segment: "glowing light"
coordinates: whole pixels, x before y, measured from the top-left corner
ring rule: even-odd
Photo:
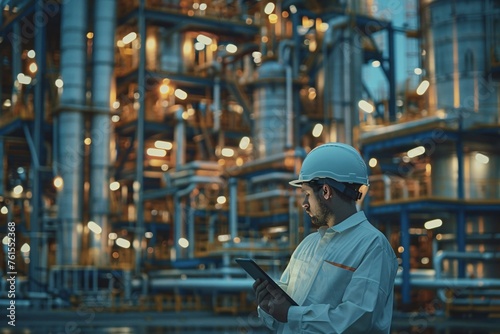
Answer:
[[[199,7],[199,9],[203,11],[207,9],[207,4],[205,3],[201,3]]]
[[[36,73],[38,68],[36,63],[31,63],[29,66],[29,71],[32,73]]]
[[[145,232],[145,238],[148,238],[149,239],[153,237],[153,233],[148,231],[149,232]]]
[[[475,160],[479,162],[480,163],[484,164],[488,164],[489,160],[489,157],[481,153],[476,153],[475,158]]]
[[[91,138],[88,137],[84,139],[84,144],[88,146],[90,145],[92,141]]]
[[[11,107],[12,105],[11,101],[10,99],[6,99],[4,102],[3,106],[7,108]]]
[[[165,83],[164,83],[160,85],[159,89],[160,93],[164,95],[169,93],[170,89],[169,85]]]
[[[61,189],[63,186],[63,178],[60,176],[56,176],[53,181],[54,187],[58,189]]]
[[[163,164],[161,167],[161,170],[164,171],[168,171],[169,167],[167,164]]]
[[[368,163],[370,167],[375,168],[373,167],[377,166],[378,161],[377,160],[376,158],[372,158],[368,161],[370,162]]]
[[[113,115],[111,118],[112,122],[116,123],[120,121],[120,116],[118,115]]]
[[[205,48],[205,44],[198,42],[197,41],[194,45],[195,50],[200,51],[201,51]]]
[[[21,247],[21,252],[26,253],[30,251],[30,247],[28,243],[24,243]]]
[[[117,181],[115,181],[110,183],[109,187],[111,191],[115,191],[119,189],[120,189],[120,183]]]
[[[269,15],[270,14],[274,11],[275,7],[275,4],[271,2],[268,2],[264,9],[265,14]]]
[[[2,206],[1,210],[0,208],[0,213],[3,214],[7,214],[9,211],[7,207],[6,206]]]
[[[429,263],[430,261],[428,257],[424,257],[421,259],[421,263],[424,264],[424,265]]]
[[[61,88],[65,85],[64,84],[63,80],[59,78],[60,79],[56,79],[55,81],[55,85],[57,88]]]
[[[245,136],[240,140],[239,147],[240,149],[245,150],[249,147],[250,142],[250,138],[246,136]]]
[[[381,66],[381,65],[380,61],[376,60],[375,60],[371,63],[372,67],[377,68]]]
[[[413,158],[421,155],[425,153],[425,148],[423,146],[419,146],[412,149],[407,152],[407,156],[410,158]]]
[[[123,37],[122,40],[122,41],[125,45],[130,43],[136,39],[137,37],[137,33],[133,32],[130,32],[130,33]]]
[[[226,47],[226,51],[230,53],[236,53],[238,49],[236,45],[232,44],[227,44]]]
[[[199,34],[196,39],[199,43],[201,43],[205,45],[209,45],[213,43],[212,38],[209,37],[202,34]]]
[[[292,5],[289,7],[290,12],[293,14],[297,13],[297,9],[296,6]]]
[[[423,72],[421,68],[416,68],[415,67],[414,72],[416,75],[421,75]]]
[[[401,253],[405,252],[404,251],[404,247],[403,246],[399,246],[398,248],[398,252]]]
[[[230,236],[229,234],[222,234],[224,235],[219,235],[217,238],[219,242],[225,242],[229,241],[231,237]]]
[[[87,226],[89,229],[91,231],[96,234],[101,234],[102,230],[102,229],[98,224],[93,221],[89,221],[87,224]]]
[[[172,143],[167,141],[157,140],[154,144],[155,148],[167,150],[171,150],[173,148],[173,144]]]
[[[24,190],[22,186],[23,185],[18,185],[14,187],[13,191],[14,195],[20,195],[23,191]]]
[[[94,37],[94,33],[92,32],[88,32],[87,34],[87,38],[90,39],[92,39]]]
[[[20,73],[17,76],[17,80],[20,84],[29,85],[31,83],[32,79],[31,77],[24,75],[26,74]]]
[[[147,154],[152,157],[165,157],[167,153],[166,151],[162,149],[152,148],[148,148],[147,150]]]
[[[183,248],[187,248],[189,245],[189,241],[185,238],[181,238],[178,240],[178,244]]]
[[[252,57],[255,58],[261,58],[262,56],[261,52],[257,51],[253,51],[255,52],[252,52]]]
[[[115,242],[119,247],[126,248],[130,248],[131,243],[127,239],[121,238],[117,238]]]
[[[317,123],[314,127],[312,131],[312,135],[317,138],[321,136],[323,129],[323,125],[319,123]]]
[[[27,57],[31,59],[34,59],[36,56],[36,52],[33,50],[29,50],[27,53]]]
[[[178,98],[182,100],[185,100],[187,97],[188,96],[186,92],[180,89],[176,89],[174,93],[174,95]]]
[[[108,234],[108,238],[111,240],[116,240],[118,236],[117,235],[116,233],[112,232]]]
[[[217,199],[217,203],[222,204],[226,203],[227,200],[225,196],[219,196]]]
[[[10,238],[8,236],[4,236],[3,240],[2,238],[2,242],[4,245],[8,245],[10,242]]]
[[[322,22],[318,27],[318,31],[321,32],[326,32],[328,30],[329,26],[329,24],[325,22]]]
[[[270,14],[268,17],[270,23],[272,24],[276,24],[278,21],[278,17],[277,15],[273,13],[274,14]]]
[[[424,227],[429,230],[429,229],[433,229],[442,226],[443,223],[441,219],[434,219],[429,221],[428,220],[425,224],[424,222]]]
[[[225,157],[233,157],[234,155],[234,150],[230,148],[223,148],[221,151],[221,155]]]
[[[367,113],[371,113],[375,110],[373,105],[370,103],[364,100],[360,100],[358,103],[358,107],[362,110]]]
[[[119,108],[121,104],[120,103],[119,101],[114,101],[112,105],[113,109],[115,109],[115,110]]]
[[[419,95],[423,95],[427,90],[430,84],[428,80],[423,80],[419,85],[417,88],[416,93]]]

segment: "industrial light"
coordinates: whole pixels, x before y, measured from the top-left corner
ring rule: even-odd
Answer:
[[[428,80],[423,80],[419,85],[417,88],[416,93],[419,95],[423,95],[426,91],[428,88],[430,84]]]
[[[407,152],[407,156],[410,158],[413,158],[421,155],[425,153],[425,148],[423,146],[419,146],[412,149]]]
[[[86,36],[88,40],[89,39],[92,39],[94,37],[94,33],[92,32],[88,32]]]
[[[230,148],[223,148],[221,151],[221,155],[225,157],[233,157],[234,155],[234,150]]]
[[[364,100],[360,100],[358,103],[358,107],[362,110],[367,113],[371,113],[375,110],[373,105],[370,103]]]
[[[120,102],[118,101],[114,101],[112,105],[113,109],[115,109],[115,110],[119,108],[120,106]]]
[[[174,93],[174,95],[178,98],[182,100],[185,100],[187,97],[187,93],[184,91],[180,89],[176,89]]]
[[[136,39],[137,37],[137,33],[133,32],[130,32],[130,33],[123,37],[122,40],[122,41],[125,45],[130,43]]]
[[[171,150],[173,148],[173,144],[172,143],[167,141],[157,140],[154,144],[155,148],[167,150]]]
[[[32,62],[34,63],[32,63],[29,65],[29,69],[31,73],[36,73],[38,68],[36,63]]]
[[[30,251],[30,247],[28,243],[24,243],[21,247],[21,249],[20,247],[21,252],[26,253]]]
[[[196,40],[200,43],[205,44],[203,45],[208,45],[212,44],[212,38],[209,37],[202,34],[199,34],[196,38]]]
[[[320,137],[322,133],[323,129],[323,125],[319,123],[317,123],[314,127],[312,131],[312,135],[316,138]]]
[[[23,185],[18,185],[14,187],[13,190],[14,195],[20,195],[23,191],[24,190],[22,186]]]
[[[250,138],[246,136],[245,136],[240,140],[239,147],[240,149],[245,150],[247,149],[250,143]]]
[[[118,115],[114,115],[111,117],[111,121],[115,123],[116,123],[120,121],[120,116]]]
[[[238,49],[236,45],[230,43],[226,45],[226,51],[230,53],[234,53],[237,52],[237,48]]]
[[[255,58],[260,58],[262,57],[262,53],[258,51],[254,51],[253,53],[252,51],[252,57]]]
[[[152,157],[165,157],[167,153],[166,151],[162,149],[152,148],[148,148],[147,150],[147,154]]]
[[[181,238],[178,240],[178,244],[183,248],[187,248],[189,245],[189,241],[185,238]]]
[[[101,234],[102,230],[102,229],[98,224],[93,221],[89,221],[87,224],[87,226],[89,229],[91,231],[96,234]]]
[[[423,71],[422,70],[422,69],[417,67],[417,68],[414,69],[414,73],[417,75],[421,75]]]
[[[33,50],[29,50],[27,53],[27,57],[31,59],[34,59],[36,55],[36,52]]]
[[[58,189],[62,188],[63,184],[63,178],[60,176],[56,176],[53,181],[54,186]]]
[[[442,226],[442,222],[443,223],[441,219],[435,219],[428,221],[425,224],[424,222],[424,227],[429,230],[429,229],[433,229]]]
[[[321,22],[323,23],[319,24],[318,29],[319,32],[326,32],[328,30],[329,26],[330,25],[326,22]]]
[[[219,235],[217,238],[219,242],[226,242],[230,240],[231,236],[228,234],[222,234],[224,235]]]
[[[153,237],[153,233],[148,231],[149,232],[145,232],[145,238],[148,238],[149,239]]]
[[[376,158],[371,158],[368,163],[370,167],[374,168],[377,164],[378,162]]]
[[[130,248],[131,243],[127,239],[121,238],[117,238],[115,242],[119,247],[126,248]]]
[[[117,181],[115,181],[110,183],[109,187],[111,191],[115,191],[119,189],[120,187],[120,183]]]
[[[113,232],[112,232],[108,234],[108,238],[111,240],[116,240],[117,238],[117,234]]]
[[[10,238],[8,236],[4,236],[3,240],[2,238],[2,242],[4,245],[8,245],[10,242]]]
[[[92,141],[90,137],[88,137],[84,139],[84,144],[88,146],[90,145]]]
[[[226,203],[227,200],[225,196],[218,196],[217,201],[217,203],[222,204]]]
[[[8,213],[8,209],[5,205],[0,209],[0,213],[2,214],[6,214]]]
[[[6,99],[4,102],[3,106],[7,108],[11,107],[12,104],[10,99]]]
[[[297,9],[295,5],[291,5],[289,8],[290,12],[293,14],[297,13]]]
[[[168,171],[169,167],[167,164],[163,164],[161,167],[161,170],[164,171]]]
[[[374,60],[375,61],[372,61],[371,65],[373,66],[371,67],[377,68],[381,66],[381,64],[379,60]]]
[[[55,86],[58,88],[62,88],[64,84],[62,79],[59,78],[55,80]]]
[[[275,7],[275,4],[272,2],[268,2],[264,9],[265,14],[269,15],[270,14],[274,11]]]
[[[488,164],[489,160],[489,157],[481,153],[476,153],[475,158],[475,160],[479,162],[480,163],[484,164]]]
[[[276,24],[278,21],[278,17],[277,15],[273,13],[274,14],[270,14],[268,18],[270,23],[272,24]]]
[[[202,10],[203,11],[207,9],[207,4],[205,3],[201,3],[199,7],[201,11]]]
[[[205,44],[198,42],[197,41],[194,45],[195,50],[200,51],[201,51],[205,48]]]
[[[31,83],[32,79],[30,76],[27,76],[23,73],[19,73],[17,76],[17,80],[20,84],[29,85]]]

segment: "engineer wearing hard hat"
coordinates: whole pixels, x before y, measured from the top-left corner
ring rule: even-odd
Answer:
[[[356,202],[362,197],[359,188],[363,185],[369,185],[366,165],[358,152],[351,146],[339,143],[327,143],[312,150],[304,159],[298,179],[290,182],[292,186],[301,187],[304,198],[302,206],[310,216],[312,223],[318,227],[318,231],[310,234],[298,245],[281,277],[279,284],[299,306],[293,306],[265,281],[257,280],[253,285],[259,307],[258,311],[266,326],[281,333],[390,333],[393,308],[393,293],[394,281],[398,265],[395,254],[386,237],[368,221],[363,211],[357,211]]]

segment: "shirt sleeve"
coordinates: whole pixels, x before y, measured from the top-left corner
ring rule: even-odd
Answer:
[[[389,333],[392,314],[392,303],[394,279],[397,266],[396,258],[379,247],[374,247],[367,255],[355,271],[339,305],[335,307],[329,304],[316,304],[305,306],[291,306],[288,313],[288,325],[293,332],[330,333]],[[336,289],[331,286],[326,286],[325,289]]]

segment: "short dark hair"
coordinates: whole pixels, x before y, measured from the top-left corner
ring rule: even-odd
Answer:
[[[338,186],[336,186],[333,182],[329,182],[324,179],[318,180],[313,180],[309,182],[310,187],[314,189],[315,192],[320,190],[323,185],[327,185],[332,188],[336,195],[345,201],[349,202],[352,201],[357,201],[360,197],[359,188],[363,185],[352,183],[342,183],[335,181],[333,181],[344,186],[344,191],[341,191]]]

